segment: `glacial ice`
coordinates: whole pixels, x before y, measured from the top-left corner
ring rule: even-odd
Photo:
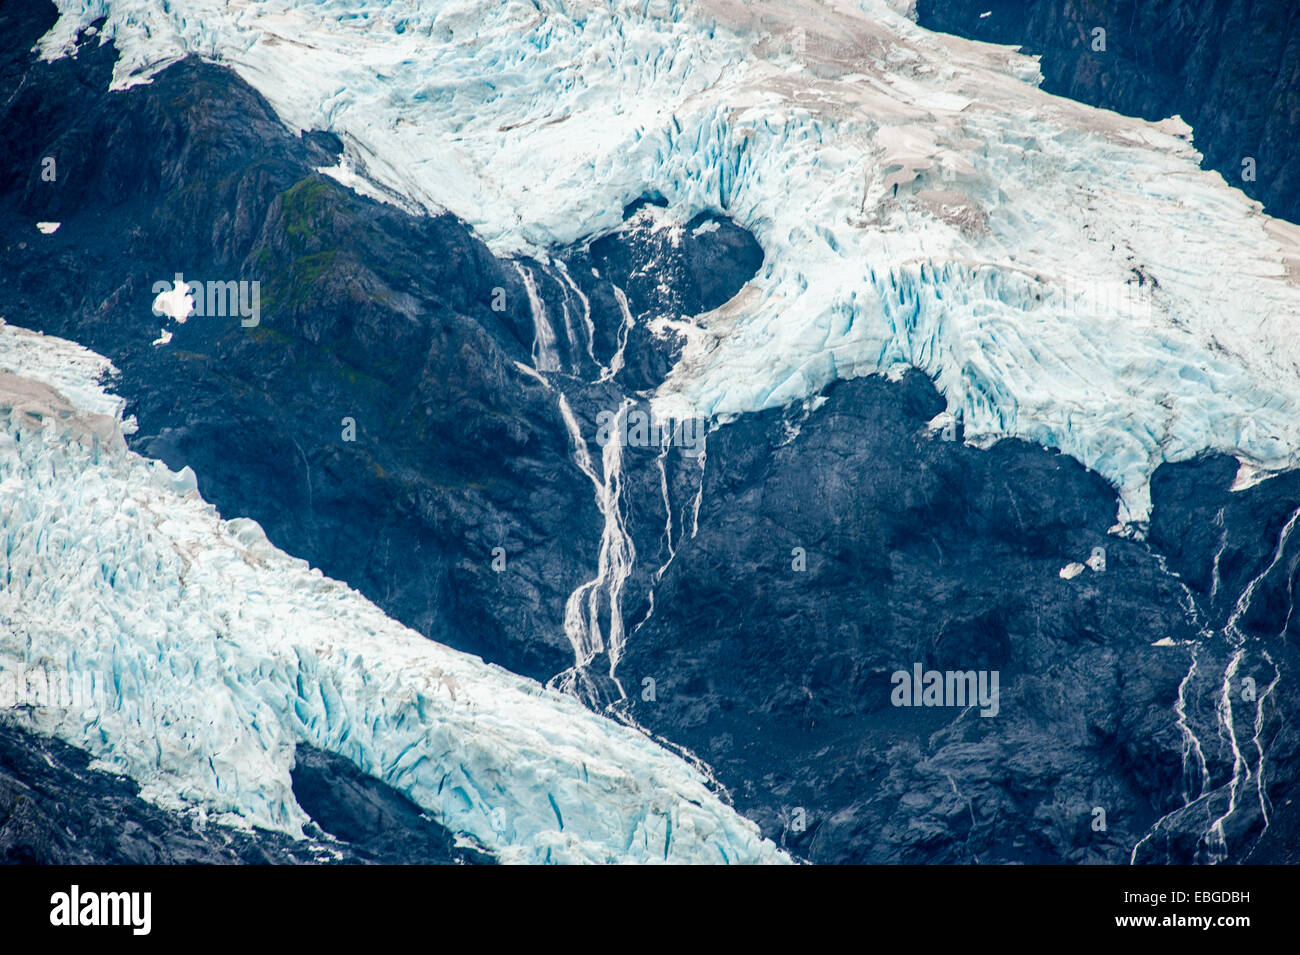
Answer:
[[[132,86],[188,53],[226,64],[262,93],[291,128],[330,128],[345,140],[347,156],[383,190],[429,209],[450,209],[469,221],[496,251],[534,254],[615,228],[626,203],[646,193],[660,194],[681,223],[702,211],[724,211],[752,231],[767,253],[765,266],[741,297],[696,320],[700,331],[658,396],[668,418],[743,413],[807,398],[833,380],[915,365],[934,378],[970,442],[983,445],[1012,434],[1061,449],[1111,479],[1121,495],[1120,518],[1138,531],[1150,508],[1148,478],[1158,464],[1214,448],[1233,454],[1256,474],[1295,466],[1300,453],[1300,228],[1277,220],[1198,163],[1189,128],[1177,117],[1151,124],[1042,93],[1036,61],[1013,50],[929,33],[907,19],[912,5],[902,0],[814,3],[809,0],[538,0],[528,3],[493,0],[266,0],[57,0],[62,16],[40,44],[49,58],[73,51],[78,30],[101,16],[120,53],[113,85]]]
[[[156,804],[226,823],[300,833],[307,818],[294,799],[289,772],[300,741],[339,754],[407,795],[449,829],[511,862],[781,862],[787,858],[710,790],[699,772],[634,730],[594,714],[571,698],[425,638],[393,621],[353,590],[272,547],[255,521],[222,519],[197,493],[193,471],[175,472],[126,450],[121,401],[97,383],[112,365],[79,345],[0,324],[0,675],[10,687],[18,674],[89,681],[89,691],[67,700],[10,710],[8,715],[92,753],[97,766],[130,775]]]

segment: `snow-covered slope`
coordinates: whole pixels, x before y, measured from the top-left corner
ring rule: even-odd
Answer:
[[[751,412],[803,397],[835,379],[917,365],[935,378],[972,442],[1019,435],[1068,452],[1111,479],[1121,491],[1120,519],[1141,523],[1149,511],[1148,477],[1158,464],[1213,447],[1236,455],[1253,470],[1292,467],[1300,457],[1300,229],[1268,217],[1214,173],[1200,171],[1187,127],[1176,118],[1152,125],[1049,96],[1037,89],[1037,62],[1010,50],[927,33],[905,18],[906,3],[799,0],[506,0],[322,0],[57,0],[64,14],[42,43],[50,57],[69,50],[77,29],[102,15],[121,52],[114,83],[129,86],[188,52],[226,63],[264,94],[290,126],[332,128],[348,143],[348,164],[413,206],[446,207],[469,220],[498,251],[541,250],[614,227],[625,203],[648,191],[660,193],[681,221],[704,209],[724,210],[753,231],[767,253],[765,268],[735,302],[698,319],[699,331],[658,399],[677,415]]]
[[[217,820],[299,833],[306,817],[294,799],[289,773],[300,740],[339,754],[406,794],[451,830],[467,835],[506,861],[782,861],[784,857],[746,820],[716,798],[693,768],[636,732],[591,713],[575,700],[426,639],[389,619],[356,592],[274,548],[252,520],[223,521],[199,496],[188,468],[176,474],[125,449],[120,402],[95,384],[107,361],[69,342],[0,325],[0,687],[28,702],[40,704],[24,713],[32,726],[91,752],[103,766],[136,778],[145,797],[172,809],[202,811]]]

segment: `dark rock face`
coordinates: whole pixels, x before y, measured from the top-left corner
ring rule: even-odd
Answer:
[[[14,724],[0,719],[0,864],[157,864],[454,863],[485,861],[480,855],[453,847],[451,835],[416,811],[398,793],[334,758],[303,748],[294,777],[296,794],[302,789],[299,803],[321,813],[322,829],[308,828],[308,838],[300,840],[265,830],[245,831],[162,810],[140,799],[132,780],[88,767],[88,755],[61,742],[24,731]]]
[[[819,862],[1186,862],[1294,860],[1300,821],[1288,800],[1300,775],[1296,733],[1280,715],[1295,709],[1299,478],[1283,477],[1231,494],[1234,462],[1210,458],[1160,469],[1149,542],[1112,538],[1116,496],[1103,480],[1066,457],[1014,440],[981,452],[924,427],[944,405],[923,375],[835,383],[820,398],[714,427],[701,458],[659,445],[624,447],[618,473],[606,473],[596,438],[602,413],[642,411],[679,352],[668,322],[722,305],[763,265],[754,238],[720,214],[664,228],[653,195],[627,209],[624,227],[541,261],[496,259],[455,216],[417,217],[355,195],[312,170],[333,163],[340,144],[326,133],[290,136],[258,95],[222,68],[186,60],[127,93],[105,94],[113,50],[88,43],[76,59],[35,65],[25,53],[50,21],[49,8],[23,0],[0,26],[0,125],[16,146],[0,158],[0,313],[10,322],[66,336],[111,357],[122,374],[113,384],[139,420],[136,450],[197,472],[201,493],[227,517],[254,517],[275,544],[354,586],[391,615],[432,638],[546,681],[575,663],[563,622],[570,595],[589,583],[605,638],[617,603],[627,636],[615,669],[611,642],[567,681],[586,702],[701,757],[742,810],[799,857]],[[342,861],[477,861],[408,802],[337,758],[301,748],[294,780],[296,796]],[[193,317],[158,348],[153,282],[185,278],[260,281],[261,316],[251,328],[235,317]],[[894,706],[895,674],[915,668],[999,676],[996,715],[988,705]],[[605,519],[596,492],[613,485],[631,565],[621,592],[597,572]],[[148,815],[160,859],[197,854],[183,820]],[[43,845],[44,858],[62,858],[54,816],[28,814],[25,834],[0,845]],[[126,790],[98,810],[105,820],[154,811]],[[576,461],[565,406],[592,455],[591,476]],[[1102,547],[1105,565],[1061,576]],[[57,185],[38,175],[45,155],[58,157]],[[11,744],[18,757],[48,744],[22,735]],[[59,775],[48,784],[56,796],[84,784]],[[313,850],[292,848],[277,861],[315,861]],[[53,236],[36,234],[35,219],[64,222]],[[40,766],[14,763],[22,785]]]
[[[1136,854],[1137,861],[1205,862],[1224,852],[1236,862],[1295,843],[1271,834],[1290,823],[1296,737],[1281,718],[1295,703],[1295,643],[1280,636],[1295,595],[1300,533],[1290,540],[1242,617],[1268,622],[1244,628],[1242,657],[1230,680],[1240,766],[1217,719],[1217,706],[1237,642],[1223,634],[1231,605],[1275,558],[1280,529],[1300,505],[1290,477],[1235,496],[1226,492],[1236,467],[1208,483],[1174,477],[1203,464],[1161,470],[1152,545],[1107,536],[1116,500],[1106,483],[1070,459],[1018,441],[1004,441],[985,453],[928,433],[923,425],[944,406],[928,381],[915,371],[897,385],[874,379],[838,383],[790,440],[794,409],[748,416],[711,434],[698,534],[683,536],[655,594],[654,613],[630,640],[625,674],[655,678],[655,700],[634,697],[633,712],[641,724],[690,747],[735,787],[736,804],[799,854],[818,862],[1125,862],[1160,818],[1174,812]],[[999,712],[892,706],[893,672],[998,670]],[[1234,570],[1212,601],[1207,590],[1212,547],[1162,556],[1167,537],[1210,525],[1218,507],[1242,512],[1228,530]],[[1182,693],[1198,752],[1187,757],[1175,707],[1195,653],[1199,668]],[[1235,777],[1238,803],[1221,850],[1205,832],[1228,808]],[[1105,550],[1105,569],[1063,579],[1061,568]],[[1263,708],[1242,699],[1247,676],[1255,679],[1258,697],[1279,676]],[[1269,829],[1259,808],[1260,764]]]
[[[989,42],[1021,46],[1026,53],[1041,55],[1044,90],[1129,115],[1158,120],[1178,113],[1193,127],[1195,144],[1204,156],[1204,165],[1221,173],[1226,181],[1262,202],[1269,214],[1300,222],[1300,159],[1293,146],[1300,129],[1300,8],[1288,0],[1167,0],[1158,4],[1131,0],[917,0],[917,16],[920,26]],[[1243,158],[1255,159],[1254,181],[1243,180]],[[1093,49],[1096,28],[1105,30],[1105,51]]]
[[[442,864],[493,864],[494,860],[480,851],[456,846],[454,837],[403,795],[362,772],[346,759],[303,745],[298,745],[292,774],[294,794],[299,805],[324,833],[346,846],[349,854],[338,861],[362,861],[379,863]]]
[[[674,340],[658,338],[647,324],[656,317],[694,315],[717,308],[733,297],[743,284],[757,272],[763,261],[763,251],[751,235],[727,219],[700,215],[683,225],[657,230],[653,213],[658,204],[643,200],[624,209],[624,225],[618,230],[565,253],[571,274],[584,278],[596,318],[606,318],[597,324],[597,340],[612,357],[622,345],[623,371],[615,377],[624,392],[649,392],[661,383],[679,356]],[[632,321],[626,331],[614,289],[623,291]],[[609,330],[602,341],[601,328]]]
[[[278,834],[249,834],[212,825],[199,828],[196,821],[155,808],[137,797],[138,788],[130,780],[87,768],[87,754],[57,741],[20,730],[6,722],[0,722],[0,861],[6,864],[85,864],[256,863],[309,861],[312,848]]]
[[[1216,758],[1222,761],[1218,774],[1231,776],[1235,742],[1248,775],[1241,773],[1236,798],[1250,810],[1237,814],[1225,825],[1227,838],[1258,830],[1262,823],[1268,823],[1248,861],[1280,863],[1300,861],[1300,807],[1293,802],[1300,765],[1300,742],[1285,716],[1295,711],[1295,688],[1300,616],[1296,611],[1300,580],[1300,474],[1283,474],[1247,490],[1229,494],[1237,462],[1216,454],[1190,462],[1164,466],[1156,472],[1150,542],[1168,556],[1168,567],[1187,583],[1200,626],[1215,636],[1198,642],[1196,672],[1189,676],[1183,696],[1190,701],[1210,699],[1223,709],[1225,680],[1233,691],[1229,697],[1236,733],[1206,755],[1214,778]],[[1224,800],[1233,796],[1231,789],[1197,798],[1181,815],[1203,819],[1207,809],[1217,818],[1225,811]],[[1188,722],[1202,745],[1219,733],[1222,722],[1189,705]],[[1174,835],[1162,833],[1150,850],[1168,852],[1175,862],[1192,856],[1184,833],[1178,846]],[[1197,758],[1191,760],[1186,788],[1193,793],[1207,791]],[[1249,695],[1266,701],[1261,705],[1248,699]]]
[[[638,316],[654,308],[688,314],[725,302],[762,261],[754,239],[730,224],[677,245],[659,239],[630,254],[626,237],[612,236],[574,256],[573,279],[536,262],[500,262],[452,215],[417,218],[357,196],[312,169],[335,162],[328,134],[291,137],[258,95],[224,70],[188,60],[127,95],[106,93],[113,50],[88,43],[77,60],[34,67],[9,99],[0,121],[18,146],[0,169],[6,189],[0,262],[13,281],[2,300],[6,321],[78,340],[112,359],[122,373],[115,385],[141,424],[132,446],[174,468],[193,467],[203,495],[228,516],[252,516],[275,544],[352,585],[396,618],[430,637],[544,681],[573,661],[562,627],[563,603],[595,562],[594,540],[567,532],[575,519],[590,527],[598,521],[590,488],[573,463],[554,395],[517,365],[532,366],[534,331],[526,273],[561,337],[556,350],[561,369],[584,378],[618,349],[621,314],[608,282],[593,282],[593,265],[628,277],[630,306]],[[178,272],[189,280],[260,281],[261,315],[253,328],[237,317],[191,317],[165,349],[151,346],[162,321],[151,313],[155,282],[170,282]],[[666,372],[672,355],[643,346],[650,333],[635,323],[625,353],[640,356],[617,380],[649,388]],[[652,299],[654,285],[675,266],[685,279],[670,300]],[[577,314],[583,288],[602,333],[591,340]],[[44,238],[31,227],[39,219],[63,222],[59,232]],[[58,160],[56,183],[39,178],[45,155]],[[502,547],[511,573],[492,571],[496,547]],[[739,250],[732,268],[705,265]],[[28,25],[25,49],[40,34]]]

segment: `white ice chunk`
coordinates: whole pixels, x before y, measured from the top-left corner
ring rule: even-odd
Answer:
[[[155,314],[166,315],[179,323],[185,323],[188,317],[195,307],[194,301],[190,286],[186,283],[180,282],[168,290],[157,294],[153,303],[153,310]]]

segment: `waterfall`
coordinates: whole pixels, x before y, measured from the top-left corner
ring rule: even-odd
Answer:
[[[610,365],[604,371],[598,380],[602,382],[610,380],[624,367],[624,355],[631,328],[634,324],[626,295],[623,290],[611,282],[611,286],[622,316],[618,338],[618,347],[611,359]]]
[[[606,380],[605,375],[607,370],[596,358],[594,354],[594,342],[595,330],[591,313],[590,300],[575,283],[563,261],[557,260],[556,265],[561,277],[582,305],[582,321],[586,334],[586,350],[593,365],[601,371],[600,381]],[[575,355],[578,349],[574,349]]]
[[[625,643],[621,601],[625,584],[635,560],[635,549],[620,508],[622,489],[622,442],[616,437],[602,448],[602,475],[596,473],[588,446],[566,396],[559,394],[559,407],[573,446],[573,460],[592,483],[596,501],[603,523],[596,575],[573,591],[565,605],[564,630],[574,650],[574,667],[554,679],[560,690],[582,696],[578,689],[580,682],[589,704],[598,693],[585,672],[600,652],[605,652],[609,660],[609,676],[617,688],[620,700],[626,695],[615,674]],[[617,434],[621,433],[627,411],[634,403],[625,398],[617,414]],[[600,616],[603,595],[608,606],[608,642],[602,630]]]
[[[1193,650],[1191,667],[1179,686],[1175,710],[1178,727],[1183,736],[1184,786],[1191,780],[1190,756],[1199,767],[1199,791],[1194,797],[1188,787],[1182,794],[1183,806],[1161,817],[1134,847],[1129,861],[1136,863],[1140,847],[1158,833],[1167,819],[1189,806],[1212,796],[1217,790],[1227,786],[1227,807],[1219,816],[1209,819],[1203,838],[1206,860],[1213,865],[1228,858],[1226,822],[1240,809],[1242,788],[1253,780],[1263,825],[1260,838],[1271,822],[1264,776],[1266,765],[1262,735],[1265,724],[1265,703],[1281,679],[1281,670],[1264,647],[1242,629],[1241,623],[1252,606],[1257,590],[1282,561],[1300,518],[1297,508],[1279,534],[1277,544],[1269,562],[1241,591],[1221,632],[1233,650],[1215,692],[1214,714],[1220,741],[1229,750],[1233,775],[1219,787],[1214,787],[1203,745],[1188,720],[1187,692],[1200,673],[1200,645]],[[1256,753],[1253,765],[1243,748],[1243,738],[1238,736],[1238,718],[1233,705],[1234,682],[1249,654],[1256,652],[1273,668],[1273,678],[1255,698],[1250,744]],[[1213,558],[1211,599],[1218,595],[1223,583],[1220,576],[1220,560],[1226,547],[1227,535],[1222,508],[1213,522],[1222,529],[1218,549]],[[1210,635],[1202,629],[1202,638]],[[1285,636],[1285,623],[1280,636]],[[1293,573],[1294,563],[1287,570]],[[1169,570],[1161,560],[1162,569]]]
[[[535,336],[532,351],[533,366],[537,371],[551,372],[560,370],[560,364],[556,351],[556,335],[547,318],[545,306],[538,293],[535,281],[530,270],[516,262],[514,266],[522,278],[529,301],[534,327]]]

